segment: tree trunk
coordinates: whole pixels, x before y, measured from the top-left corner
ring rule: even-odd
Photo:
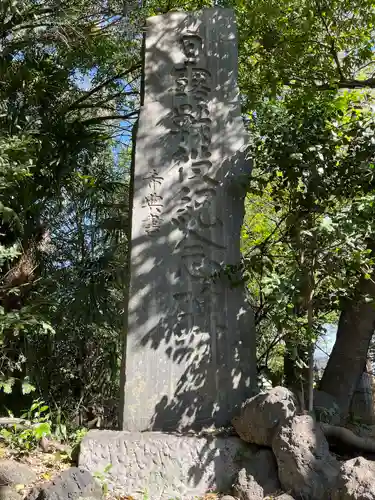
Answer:
[[[359,293],[356,298],[347,301],[341,313],[336,341],[324,372],[319,388],[335,397],[344,417],[348,415],[352,398],[366,365],[368,351],[375,325],[375,301],[367,302],[363,299],[365,294],[375,298],[375,283],[371,280],[362,279],[359,286]]]
[[[284,363],[284,382],[285,386],[297,395],[303,410],[305,409],[308,393],[308,368],[307,368],[309,360],[308,355],[308,350],[307,346],[302,344],[296,345],[296,341],[286,340],[285,344]],[[297,360],[299,360],[307,366],[305,367],[297,367]]]

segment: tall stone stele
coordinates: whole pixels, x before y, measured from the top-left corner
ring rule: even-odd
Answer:
[[[133,187],[129,295],[123,387],[124,395],[121,418],[121,429],[131,431],[158,430],[163,431],[197,429],[208,426],[222,426],[228,424],[238,406],[253,393],[256,381],[255,336],[252,314],[245,299],[243,286],[225,272],[225,265],[240,263],[240,232],[244,211],[244,188],[250,172],[244,150],[247,140],[241,116],[237,84],[237,46],[234,13],[229,9],[211,8],[198,12],[172,12],[147,19],[144,72],[144,100],[138,124],[133,172]]]

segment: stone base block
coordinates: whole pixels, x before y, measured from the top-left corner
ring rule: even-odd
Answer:
[[[202,437],[150,432],[138,433],[134,432],[92,430],[86,435],[81,444],[79,466],[87,468],[91,473],[103,473],[105,468],[109,469],[104,478],[110,490],[116,493],[130,495],[136,500],[193,500],[211,490],[224,493],[230,490],[236,473],[241,467],[242,460],[255,452],[254,446],[244,443],[238,437],[216,436],[206,436]]]

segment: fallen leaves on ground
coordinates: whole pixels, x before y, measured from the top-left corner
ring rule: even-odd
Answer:
[[[20,454],[6,447],[0,445],[0,459],[6,459],[15,460],[28,466],[37,474],[37,480],[33,483],[26,485],[17,485],[17,491],[21,494],[26,496],[34,487],[51,480],[53,478],[64,470],[72,466],[72,464],[67,460],[62,459],[61,453],[57,452],[51,453],[46,453],[40,450],[36,450],[26,454]]]

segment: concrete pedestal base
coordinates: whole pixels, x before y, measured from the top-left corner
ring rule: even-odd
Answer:
[[[203,495],[209,490],[220,492],[228,492],[232,485],[235,474],[241,466],[242,459],[255,451],[254,447],[243,442],[238,437],[212,436],[207,435],[203,437],[178,435],[153,432],[138,433],[134,432],[93,430],[86,435],[81,444],[79,466],[85,467],[92,473],[101,473],[111,464],[109,472],[105,474],[105,479],[111,491],[132,496],[136,500],[191,500]]]

